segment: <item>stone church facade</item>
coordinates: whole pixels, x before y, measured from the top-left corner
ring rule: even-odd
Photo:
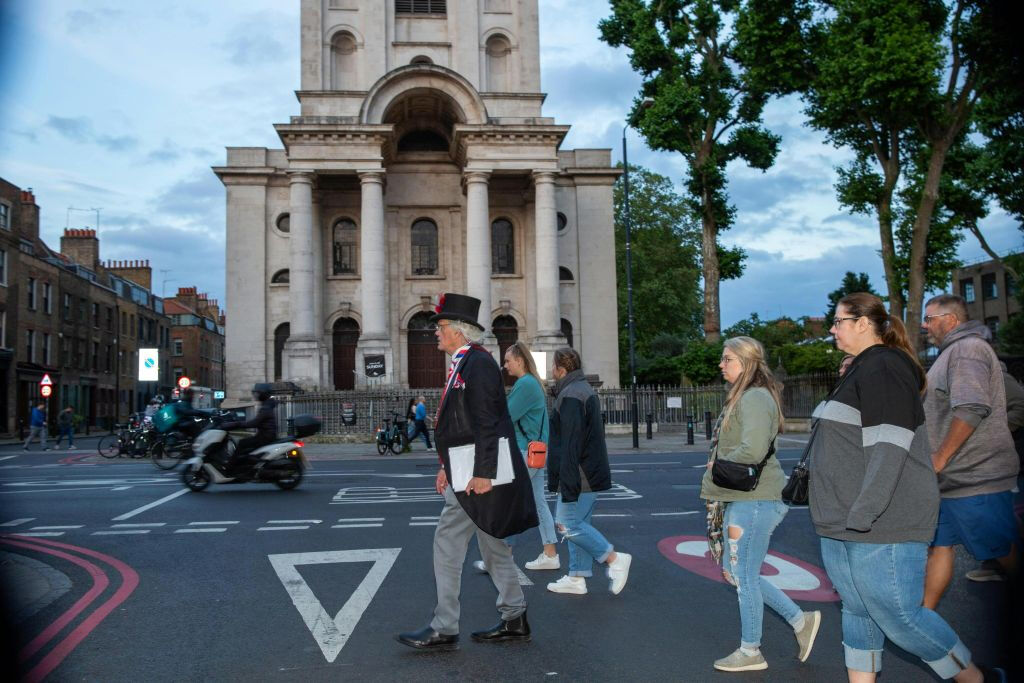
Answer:
[[[482,299],[480,322],[487,329],[486,344],[497,354],[518,337],[543,352],[569,343],[582,353],[585,369],[609,385],[618,385],[617,323],[612,188],[617,175],[607,149],[559,149],[569,127],[542,115],[537,0],[301,0],[301,82],[299,115],[275,126],[284,149],[228,147],[226,165],[213,168],[227,189],[226,372],[229,398],[245,397],[254,382],[282,379],[315,389],[346,389],[377,385],[436,387],[443,383],[447,360],[436,347],[428,319],[440,293],[457,290]],[[384,358],[384,375],[369,379],[364,371],[366,357]]]

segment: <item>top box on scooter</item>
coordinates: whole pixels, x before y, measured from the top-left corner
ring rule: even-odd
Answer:
[[[165,433],[174,427],[178,420],[178,415],[174,403],[168,403],[159,409],[151,418],[154,426],[159,433]]]
[[[298,438],[303,438],[314,435],[320,431],[321,427],[321,421],[317,418],[311,415],[299,415],[293,418],[294,436]]]

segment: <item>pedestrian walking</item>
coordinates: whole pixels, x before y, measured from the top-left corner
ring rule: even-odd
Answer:
[[[452,360],[438,410],[435,435],[441,465],[434,486],[445,499],[434,536],[433,559],[437,601],[431,624],[418,631],[398,634],[398,642],[422,650],[447,650],[457,647],[459,630],[461,575],[470,538],[474,533],[498,595],[497,605],[502,619],[491,628],[472,633],[473,640],[482,642],[529,641],[532,633],[526,615],[527,606],[509,546],[503,539],[537,525],[537,515],[530,489],[528,472],[515,440],[500,371],[492,355],[478,343],[484,328],[478,323],[479,299],[451,293],[444,294],[433,318],[439,348],[451,356]],[[455,490],[453,471],[469,479]],[[501,473],[513,475],[508,483],[492,483]]]
[[[878,296],[857,292],[840,299],[831,331],[839,349],[856,357],[837,387],[815,411],[817,421],[809,455],[811,517],[820,539],[824,567],[842,600],[842,626],[846,665],[850,681],[874,681],[881,668],[885,638],[923,660],[939,677],[963,682],[984,680],[968,649],[941,616],[922,605],[927,547],[934,536],[939,504],[939,490],[932,464],[921,394],[925,387],[925,374],[914,355],[901,319],[889,315]]]
[[[45,403],[40,402],[32,409],[30,415],[30,429],[29,434],[24,443],[23,449],[27,451],[32,440],[38,438],[44,450],[49,452],[50,448],[47,445],[47,428],[45,410]]]
[[[1013,510],[1013,495],[1019,469],[1019,463],[1008,421],[1005,382],[1001,365],[991,346],[991,332],[982,322],[969,320],[965,301],[957,295],[945,294],[931,298],[926,304],[923,324],[930,340],[941,352],[927,373],[928,387],[923,404],[932,450],[931,461],[937,474],[940,493],[938,524],[929,554],[926,575],[924,605],[935,610],[952,578],[956,545],[962,545],[978,562],[997,561],[1004,575],[1012,576],[1016,569],[1017,520]]]
[[[569,347],[554,351],[552,374],[556,381],[553,391],[556,397],[550,422],[550,438],[547,464],[548,490],[558,494],[555,519],[557,531],[568,541],[569,559],[569,573],[546,587],[551,592],[582,595],[588,593],[586,578],[591,577],[593,561],[606,564],[612,594],[620,594],[627,581],[632,559],[630,554],[616,551],[613,546],[591,523],[597,492],[611,489],[612,483],[604,434],[603,420],[597,395],[584,376],[579,353]]]
[[[429,451],[433,450],[429,434],[429,430],[426,423],[427,415],[425,402],[426,398],[422,395],[415,399],[415,404],[411,407],[412,419],[412,428],[409,433],[409,438],[410,444],[418,435],[422,435],[427,449]]]
[[[68,439],[68,450],[74,448],[74,414],[72,406],[68,405],[59,414],[57,419],[59,434],[54,448],[59,448],[64,437],[66,435]]]
[[[708,466],[701,483],[701,498],[707,502],[710,520],[721,520],[722,529],[713,529],[708,538],[720,538],[723,528],[726,536],[728,564],[723,564],[723,575],[736,589],[740,613],[741,635],[739,649],[713,663],[715,669],[732,672],[768,669],[768,665],[760,650],[764,605],[768,605],[793,627],[798,646],[798,658],[802,662],[809,658],[821,621],[821,611],[805,612],[779,588],[759,574],[768,550],[771,536],[789,510],[780,497],[786,479],[775,455],[774,442],[783,425],[779,387],[766,363],[764,349],[757,340],[742,336],[726,340],[719,366],[723,377],[730,387],[716,426]],[[732,481],[714,474],[713,467],[716,463],[740,463],[760,470],[750,490],[750,480]],[[713,555],[720,559],[723,551],[712,548]]]

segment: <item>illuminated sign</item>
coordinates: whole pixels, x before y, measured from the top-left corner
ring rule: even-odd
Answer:
[[[155,382],[159,380],[159,364],[158,349],[152,348],[140,348],[138,351],[138,359],[139,363],[138,370],[138,381]]]

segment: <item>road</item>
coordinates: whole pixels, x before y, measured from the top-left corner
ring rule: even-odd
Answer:
[[[31,679],[116,681],[231,680],[323,681],[355,676],[365,680],[728,680],[710,664],[738,646],[739,620],[735,594],[703,556],[704,511],[697,497],[705,455],[699,452],[616,454],[611,459],[616,488],[601,495],[594,521],[617,548],[635,555],[629,582],[620,596],[610,595],[603,572],[596,569],[586,596],[558,595],[544,589],[565,571],[523,572],[534,642],[496,645],[472,643],[468,633],[496,622],[494,585],[468,563],[479,556],[471,549],[463,579],[461,649],[450,654],[420,653],[396,643],[393,635],[427,625],[434,603],[430,544],[442,502],[432,488],[437,462],[431,458],[334,459],[323,445],[312,470],[297,491],[283,492],[270,485],[214,486],[202,493],[185,492],[177,472],[162,472],[143,461],[100,461],[81,452],[23,453],[20,448],[0,449],[0,553],[13,649]],[[810,661],[799,664],[791,629],[775,614],[765,611],[763,648],[770,669],[743,675],[744,680],[789,681],[845,680],[838,603],[824,574],[807,510],[792,509],[774,536],[765,570],[807,609],[822,609],[825,619]],[[980,661],[999,662],[1003,645],[998,628],[1005,585],[967,583],[961,575],[975,563],[959,558],[955,583],[940,609]],[[897,648],[886,646],[885,679],[892,681],[935,680],[928,670]],[[539,553],[539,538],[533,534],[514,550],[519,567]],[[799,450],[779,451],[787,471],[799,457]],[[564,569],[568,551],[559,549]]]

